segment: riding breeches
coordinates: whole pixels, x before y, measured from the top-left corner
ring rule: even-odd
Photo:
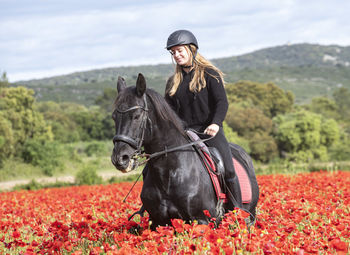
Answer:
[[[206,143],[209,147],[213,147],[217,148],[223,158],[225,170],[225,179],[230,179],[235,177],[236,176],[234,166],[233,164],[231,151],[227,140],[222,129],[221,126],[216,136],[206,142]]]

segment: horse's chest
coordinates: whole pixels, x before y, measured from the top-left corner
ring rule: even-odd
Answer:
[[[168,219],[171,218],[183,218],[183,215],[186,214],[185,210],[182,205],[187,204],[187,198],[179,196],[176,190],[172,190],[172,192],[166,192],[162,190],[155,188],[148,188],[147,191],[145,190],[142,191],[141,196],[142,201],[147,211],[152,215],[158,218]]]

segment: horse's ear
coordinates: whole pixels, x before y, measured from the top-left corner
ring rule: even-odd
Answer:
[[[117,89],[118,93],[124,89],[126,88],[126,83],[123,77],[119,76],[118,78],[117,85]]]
[[[144,77],[141,73],[139,73],[136,84],[136,92],[137,96],[141,97],[145,92],[146,88],[146,81]]]

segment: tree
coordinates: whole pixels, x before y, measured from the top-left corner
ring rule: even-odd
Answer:
[[[113,130],[114,124],[112,120],[111,116],[105,116],[104,114],[97,110],[90,109],[89,113],[84,111],[80,112],[71,113],[70,116],[75,122],[77,125],[81,139],[86,141],[94,139],[99,140],[111,139],[113,136]]]
[[[337,104],[336,104],[334,100],[324,97],[315,97],[317,98],[313,98],[310,104],[302,106],[307,110],[316,113],[320,114],[328,118],[340,119],[339,109]]]
[[[223,130],[225,134],[225,136],[229,143],[230,142],[236,144],[242,147],[248,154],[250,153],[249,142],[248,140],[238,135],[236,131],[235,133],[230,126],[224,121],[223,124]]]
[[[1,147],[0,151],[1,155],[0,158],[9,157],[16,155],[20,157],[22,146],[28,139],[35,139],[52,140],[53,136],[51,131],[51,127],[46,123],[41,113],[35,110],[33,103],[34,103],[33,90],[29,90],[23,87],[17,87],[15,88],[5,88],[0,91],[0,115],[1,120],[0,129],[1,129],[0,138]]]
[[[270,133],[272,130],[272,120],[265,115],[261,110],[255,107],[247,107],[245,108],[235,104],[231,104],[230,106],[225,120],[229,126],[241,136],[248,138],[252,136],[255,133]]]
[[[342,119],[346,121],[350,121],[350,93],[349,89],[342,87],[335,91],[334,90],[333,96],[337,105],[339,109],[339,114],[340,114]]]
[[[273,125],[272,120],[263,113],[260,109],[253,107],[242,107],[236,104],[231,104],[226,117],[226,121],[229,126],[241,136],[248,141],[249,145],[249,150],[252,157],[256,160],[266,162],[274,158],[278,154],[277,147],[276,143],[271,135]]]
[[[6,72],[3,72],[0,79],[0,88],[5,88],[9,86],[9,83]]]
[[[0,167],[2,166],[2,162],[6,159],[10,157],[14,154],[14,139],[15,139],[13,134],[11,122],[10,121],[6,119],[4,114],[1,110],[0,113]]]
[[[74,122],[69,116],[69,115],[59,111],[49,111],[44,113],[44,117],[47,122],[51,125],[52,129],[52,133],[54,134],[54,138],[55,140],[60,142],[65,143],[75,142],[80,140],[80,136],[77,123]]]
[[[327,152],[328,152],[327,148],[335,143],[339,140],[339,128],[336,121],[332,119],[327,119],[321,115],[300,109],[299,111],[283,115],[278,116],[273,119],[275,126],[274,135],[281,153],[286,155],[287,159],[298,161],[310,161],[314,159],[327,160],[328,157]]]
[[[251,150],[251,156],[256,160],[263,162],[268,162],[278,156],[278,150],[277,145],[273,137],[266,133],[254,133],[250,140],[249,141],[249,146]]]
[[[111,113],[113,109],[113,106],[115,98],[117,94],[117,89],[111,88],[108,88],[104,89],[103,95],[99,96],[95,101],[96,105],[98,105],[104,110],[108,113]]]
[[[246,81],[240,81],[234,84],[227,84],[226,87],[227,96],[230,103],[236,103],[243,102],[245,106],[256,107],[263,111],[266,116],[271,118],[277,115],[289,112],[292,108],[294,101],[294,96],[290,91],[286,92],[274,84],[272,83],[268,83],[264,84],[256,82]]]

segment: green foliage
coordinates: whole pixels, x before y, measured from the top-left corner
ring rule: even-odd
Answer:
[[[225,87],[228,95],[228,99],[230,103],[237,103],[243,101],[247,104],[248,103],[253,107],[259,108],[266,116],[271,117],[291,111],[294,101],[294,95],[290,92],[285,92],[279,87],[272,83],[260,84],[262,83],[247,81],[240,81],[234,84],[229,84]]]
[[[50,126],[45,121],[42,115],[34,109],[34,105],[33,91],[22,87],[16,88],[3,88],[0,92],[0,128],[1,132],[0,137],[0,162],[5,158],[16,156],[21,156],[21,150],[24,143],[29,139],[33,139],[52,140],[53,136]]]
[[[19,112],[24,111],[28,109],[32,109],[34,100],[33,93],[34,95],[34,90],[27,89],[24,87],[18,87],[16,88],[10,88],[3,90],[2,91],[2,96],[1,94],[2,99],[1,101],[0,110],[13,109],[15,112]]]
[[[105,88],[103,93],[104,94],[96,98],[95,103],[97,105],[98,105],[104,110],[108,113],[111,113],[113,109],[114,100],[115,100],[117,93],[117,89],[115,88]]]
[[[20,185],[15,186],[14,190],[37,190],[43,188],[43,185],[39,183],[34,179],[32,179],[28,184]]]
[[[7,87],[9,86],[9,82],[7,77],[7,73],[5,72],[3,72],[0,79],[0,89],[3,88]]]
[[[266,133],[255,133],[251,138],[249,141],[249,145],[251,150],[250,155],[256,160],[258,160],[265,163],[268,162],[278,156],[278,150],[277,145],[273,137]]]
[[[96,142],[92,142],[86,146],[85,151],[86,155],[89,156],[89,157],[94,155],[99,156],[106,155],[107,151],[106,152],[106,148],[103,143]]]
[[[272,131],[272,120],[263,113],[260,109],[253,107],[243,107],[237,104],[233,104],[229,106],[229,110],[226,117],[226,121],[228,125],[248,142],[250,155],[255,159],[263,162],[267,162],[278,155],[277,147],[276,143],[273,138],[270,134]]]
[[[5,118],[4,114],[1,110],[0,113],[0,168],[2,165],[4,160],[11,157],[14,153],[14,139],[15,139],[13,135],[12,126],[11,122]]]
[[[86,141],[94,139],[99,140],[103,140],[107,138],[111,138],[113,135],[113,122],[111,117],[105,115],[99,111],[94,111],[92,110],[88,112],[77,112],[70,114],[70,117],[77,123],[80,136],[81,140]]]
[[[39,102],[36,108],[43,114],[46,121],[51,125],[55,140],[65,143],[79,141],[102,140],[111,139],[113,136],[114,124],[111,116],[111,112],[107,113],[96,106],[88,109],[84,106],[72,103],[60,103],[60,104],[53,102]]]
[[[68,115],[61,112],[57,112],[51,111],[50,112],[46,112],[44,115],[45,120],[51,125],[55,140],[58,141],[65,143],[70,142],[75,142],[80,140],[80,136],[77,125],[74,121],[70,119]]]
[[[86,165],[88,166],[84,166],[81,170],[80,169],[76,175],[75,179],[75,183],[78,185],[86,185],[101,184],[103,181],[101,177],[97,175],[97,173],[93,165]]]
[[[350,47],[313,45],[309,44],[297,44],[293,45],[286,45],[263,49],[251,53],[238,56],[216,59],[211,61],[225,73],[225,79],[229,84],[241,80],[249,80],[264,83],[273,82],[286,91],[291,90],[295,96],[295,102],[300,103],[308,102],[315,96],[330,96],[338,84],[350,89],[350,67],[345,63],[350,61]],[[145,75],[148,86],[163,94],[166,80],[173,72],[173,64],[169,64],[134,66],[98,69],[84,72],[77,72],[67,75],[62,75],[50,78],[20,82],[14,85],[25,85],[35,90],[39,100],[46,101],[50,100],[58,102],[70,101],[80,103],[89,106],[94,104],[97,96],[103,95],[104,88],[115,88],[118,75],[125,77],[128,85],[134,85],[137,73],[141,72]],[[324,60],[324,55],[332,55],[337,62]]]
[[[248,138],[252,136],[253,134],[258,133],[270,133],[272,129],[272,120],[268,117],[259,109],[255,107],[248,107],[244,108],[240,107],[236,104],[229,105],[230,106],[225,120],[229,126],[241,136]]]
[[[343,133],[342,132],[340,141],[337,143],[332,144],[329,149],[329,156],[332,160],[341,161],[349,161],[350,159],[350,138],[347,133]]]
[[[227,84],[226,89],[230,104],[228,112],[225,120],[231,128],[244,138],[249,141],[250,155],[256,160],[267,162],[278,156],[278,149],[275,140],[271,135],[273,126],[272,118],[278,114],[284,114],[290,112],[293,106],[294,98],[293,94],[290,92],[285,92],[273,83],[268,83],[264,84],[256,82],[246,81],[240,81],[234,84]]]
[[[329,119],[323,118],[322,120],[320,133],[321,137],[320,139],[321,139],[320,143],[325,146],[331,146],[331,145],[336,143],[339,141],[340,133],[339,129],[338,124],[334,119]]]
[[[85,107],[77,104],[69,103],[64,103],[60,104],[50,101],[46,102],[41,102],[36,105],[36,109],[43,114],[44,118],[47,122],[52,127],[52,131],[55,140],[63,143],[74,142],[81,140],[79,132],[78,125],[69,115],[71,112],[88,111]]]
[[[350,122],[350,90],[344,87],[342,87],[335,91],[334,90],[333,96],[337,105],[339,109],[339,113],[342,119],[346,121]]]
[[[320,114],[328,118],[330,118],[339,119],[340,115],[339,114],[339,109],[335,101],[325,97],[315,97],[317,98],[313,98],[310,104],[302,106],[307,110],[316,113]]]
[[[240,146],[249,154],[250,152],[249,141],[242,137],[238,136],[237,132],[234,132],[230,126],[224,121],[223,124],[223,128],[225,135],[225,136],[229,143],[230,142],[236,144]]]
[[[273,119],[276,126],[275,135],[280,151],[287,154],[287,158],[290,160],[301,161],[305,161],[307,162],[314,159],[325,160],[327,159],[327,147],[335,143],[339,140],[339,129],[337,123],[331,119],[326,119],[320,115],[303,110],[284,115],[280,115]]]
[[[47,188],[55,188],[62,187],[73,186],[74,184],[66,182],[63,182],[57,181],[53,183],[46,183],[44,184],[37,182],[34,178],[30,183],[17,185],[12,189],[15,190],[37,190]]]
[[[56,143],[52,142],[47,142],[43,140],[29,139],[23,144],[22,157],[25,162],[42,168],[44,173],[49,176],[52,176],[56,168],[62,167],[62,162],[60,159],[61,154]]]
[[[0,169],[0,182],[8,181],[13,180],[17,180],[30,179],[35,177],[44,176],[43,171],[39,166],[34,166],[31,164],[25,163],[21,158],[15,157],[13,158],[9,158],[3,161],[3,165]]]

